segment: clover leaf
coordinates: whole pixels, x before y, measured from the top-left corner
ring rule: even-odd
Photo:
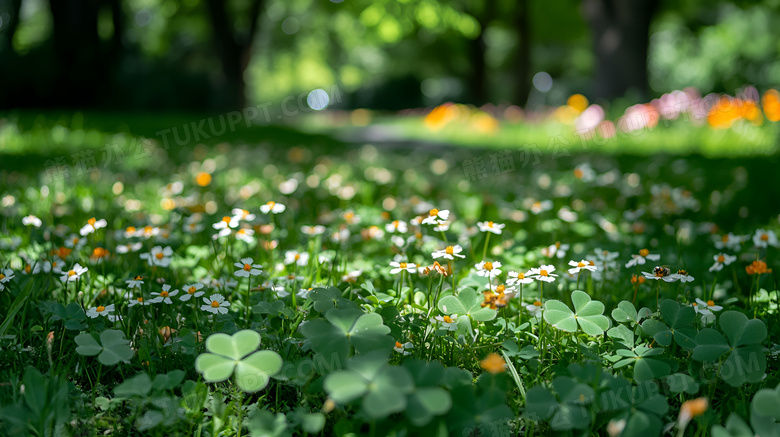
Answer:
[[[603,303],[591,300],[590,296],[583,291],[575,290],[571,295],[575,310],[574,312],[565,304],[557,300],[550,300],[545,303],[544,316],[545,321],[546,321],[558,329],[568,332],[576,332],[578,324],[581,330],[590,336],[598,336],[603,334],[610,326],[609,319],[603,315],[604,309]]]
[[[51,321],[63,320],[65,329],[72,330],[80,330],[86,328],[87,324],[83,323],[87,318],[85,312],[78,303],[72,302],[66,307],[59,303],[56,303],[51,306],[51,312],[55,313],[51,317]]]
[[[695,336],[696,332],[692,325],[695,319],[696,312],[692,307],[686,306],[681,306],[675,301],[667,299],[661,302],[660,307],[660,313],[665,323],[659,321],[654,319],[649,319],[642,323],[642,328],[645,333],[652,338],[662,346],[667,346],[671,345],[672,339],[679,345],[690,350],[696,346]]]
[[[475,290],[471,288],[464,288],[459,292],[457,296],[452,295],[443,297],[438,304],[438,308],[442,313],[449,314],[467,315],[472,319],[478,321],[488,321],[494,319],[497,313],[496,310],[480,306],[484,300],[482,296],[477,294]]]
[[[632,303],[624,300],[620,302],[616,308],[611,313],[613,319],[618,322],[624,323],[628,323],[632,326],[638,324],[643,319],[652,314],[651,310],[645,307],[641,308],[638,312]]]
[[[350,355],[350,347],[354,347],[355,351],[359,353],[365,353],[373,350],[384,349],[388,351],[392,348],[393,340],[389,335],[390,329],[382,323],[382,317],[376,313],[364,314],[361,310],[353,309],[332,309],[325,314],[325,319],[316,319],[308,322],[301,327],[301,331],[305,337],[309,339],[315,352],[329,357],[335,354],[343,361]]]
[[[370,418],[383,418],[393,413],[403,411],[407,406],[407,394],[414,391],[414,383],[408,370],[403,367],[387,365],[386,356],[383,351],[375,351],[370,353],[351,358],[347,364],[347,370],[335,372],[327,376],[324,382],[324,387],[331,399],[336,402],[344,404],[362,397],[361,405],[363,410]]]
[[[313,302],[314,309],[323,314],[334,308],[345,309],[357,309],[358,305],[351,301],[342,297],[342,292],[337,288],[332,286],[327,288],[314,288],[309,295],[309,299]]]
[[[587,406],[595,400],[595,391],[587,385],[578,382],[567,376],[559,376],[553,380],[552,385],[557,397],[546,388],[539,386],[531,388],[526,395],[526,417],[533,420],[549,421],[551,428],[556,431],[565,431],[573,429],[585,429],[590,423],[591,417]]]
[[[700,361],[716,361],[728,353],[727,358],[721,364],[718,370],[720,377],[730,385],[736,387],[748,382],[754,383],[762,380],[766,369],[766,356],[760,344],[767,335],[767,330],[763,321],[756,319],[749,320],[744,314],[734,311],[724,311],[719,318],[720,329],[728,336],[728,341],[717,330],[706,328],[699,332],[696,338],[697,345],[693,351],[693,359]]]
[[[82,333],[75,337],[75,341],[78,346],[75,351],[80,355],[91,356],[98,355],[98,361],[104,365],[114,365],[121,361],[128,362],[133,356],[133,352],[129,345],[129,340],[125,339],[124,332],[117,330],[109,329],[100,334],[100,342],[98,342],[94,335],[87,333]]]
[[[405,412],[410,421],[417,426],[423,426],[432,420],[433,416],[442,415],[448,412],[452,404],[452,400],[449,392],[438,386],[443,379],[444,373],[444,367],[437,361],[431,362],[416,359],[404,361],[403,366],[408,369],[413,378],[415,387],[414,391],[409,394],[407,400],[407,407]]]
[[[660,358],[652,358],[662,354],[665,351],[661,348],[651,348],[643,346],[638,346],[630,350],[623,349],[617,350],[617,355],[625,358],[614,364],[613,368],[618,368],[626,366],[630,364],[634,364],[634,380],[638,382],[646,381],[663,377],[670,374],[671,368],[669,364]]]
[[[278,373],[282,366],[282,358],[275,352],[267,350],[255,352],[261,343],[260,335],[256,332],[251,330],[242,330],[231,336],[220,333],[209,336],[206,341],[206,349],[211,353],[204,353],[198,356],[195,362],[196,370],[201,373],[207,382],[218,382],[226,380],[235,372],[237,385],[246,392],[255,392],[267,387],[270,377]]]

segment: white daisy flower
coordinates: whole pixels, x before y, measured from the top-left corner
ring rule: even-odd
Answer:
[[[632,254],[632,259],[626,263],[626,268],[628,268],[639,265],[644,265],[647,260],[656,261],[660,259],[660,254],[650,254],[649,249],[641,249],[638,254]]]
[[[200,306],[202,311],[210,312],[214,314],[226,314],[229,310],[226,308],[230,306],[230,302],[225,301],[225,297],[218,293],[212,295],[208,298],[203,298],[204,305]]]
[[[234,208],[232,211],[233,216],[239,220],[242,221],[252,221],[256,218],[256,214],[252,214],[248,211],[240,208]]]
[[[185,302],[189,300],[194,297],[196,298],[201,296],[206,293],[200,290],[205,287],[202,283],[197,282],[192,284],[186,284],[181,288],[184,293],[180,298],[181,301]]]
[[[429,211],[428,216],[423,219],[421,223],[423,224],[438,225],[442,223],[447,221],[449,216],[450,212],[449,210],[439,210],[434,208]]]
[[[193,218],[194,216],[188,218],[185,222],[183,229],[186,233],[195,234],[200,232],[206,227],[197,220]]]
[[[244,242],[248,244],[252,244],[255,240],[253,236],[255,233],[253,229],[247,228],[241,228],[235,232],[235,237],[239,240]]]
[[[556,257],[560,259],[564,258],[568,249],[570,248],[570,244],[561,244],[559,241],[549,246],[541,249],[541,252],[543,256],[550,258]]]
[[[356,282],[358,278],[362,275],[363,271],[364,270],[355,270],[350,272],[349,272],[342,276],[341,280],[343,281],[341,282]]]
[[[146,300],[142,297],[136,297],[138,298],[133,298],[129,299],[128,304],[129,308],[137,305],[145,306],[150,304],[150,302],[144,301]]]
[[[401,272],[405,270],[410,273],[414,273],[417,271],[417,267],[415,263],[398,262],[392,261],[394,262],[390,262],[390,266],[393,267],[390,271],[391,274],[396,274]]]
[[[463,248],[459,245],[453,246],[447,246],[445,249],[433,252],[431,257],[434,259],[443,258],[451,260],[454,260],[454,257],[465,258],[465,255],[462,255]]]
[[[260,207],[260,211],[264,214],[270,214],[268,213],[278,214],[285,211],[286,207],[285,205],[272,201],[270,201]]]
[[[486,221],[482,222],[478,222],[477,225],[481,232],[490,232],[496,234],[502,234],[502,230],[505,226],[505,224],[495,223],[492,221]]]
[[[450,315],[443,315],[437,316],[431,319],[431,322],[441,324],[443,328],[449,331],[453,331],[457,330],[457,314]]]
[[[386,224],[385,227],[386,232],[391,233],[405,233],[409,230],[406,222],[398,220],[395,220],[390,223]]]
[[[150,266],[154,266],[167,267],[170,265],[173,252],[170,246],[163,248],[160,246],[156,246],[148,253],[143,253],[139,255],[141,259],[145,259]]]
[[[719,253],[713,257],[715,262],[709,269],[710,272],[715,271],[721,271],[724,267],[729,265],[734,262],[738,257],[730,255],[723,253]]]
[[[357,224],[361,222],[361,218],[352,211],[347,211],[342,214],[342,218],[344,219],[347,224]]]
[[[13,270],[9,269],[4,269],[0,270],[0,291],[4,290],[5,288],[5,284],[6,284],[15,277]]]
[[[41,219],[33,215],[29,215],[27,216],[22,218],[22,224],[25,226],[32,226],[36,228],[40,228],[42,226],[42,222]]]
[[[136,243],[130,243],[119,245],[117,246],[116,251],[119,254],[124,254],[132,252],[136,252],[140,250],[142,247],[142,243],[138,242],[134,242]]]
[[[161,229],[158,227],[148,226],[148,225],[136,231],[136,236],[141,238],[148,239],[159,236],[161,233]]]
[[[320,235],[324,233],[326,229],[323,225],[318,225],[310,226],[305,225],[301,227],[301,231],[305,234],[306,234],[310,236],[315,236]],[[347,231],[347,238],[349,235],[349,231]]]
[[[761,248],[765,248],[769,246],[778,247],[778,239],[774,231],[770,230],[758,229],[752,238],[752,240],[755,246]]]
[[[82,238],[75,234],[71,234],[69,237],[64,240],[65,246],[72,249],[78,249],[82,247],[86,244],[87,240],[84,238]]]
[[[114,311],[115,304],[109,304],[111,305],[103,306],[92,307],[87,311],[86,315],[91,318],[95,318],[99,316],[105,317],[111,315],[110,313]]]
[[[286,265],[295,264],[299,266],[304,266],[308,265],[309,258],[309,254],[306,252],[300,253],[296,251],[286,251],[285,254],[284,264]]]
[[[447,232],[450,228],[450,223],[452,222],[446,221],[445,222],[441,222],[433,228],[434,233],[435,232]]]
[[[708,311],[722,311],[723,307],[715,304],[714,300],[710,300],[706,302],[699,298],[695,298],[696,302],[694,306],[697,312]]]
[[[63,271],[60,280],[63,281],[72,282],[78,280],[84,273],[88,271],[88,268],[84,267],[77,263],[69,270]]]
[[[671,274],[668,268],[656,266],[653,270],[653,272],[641,272],[646,279],[661,280],[668,282],[673,282],[678,279],[676,276]]]
[[[241,259],[241,263],[234,263],[235,268],[236,267],[240,269],[233,273],[237,277],[244,277],[257,276],[262,274],[262,265],[258,264],[253,264],[254,262],[252,258],[249,257]]]
[[[133,279],[125,281],[128,287],[128,288],[133,289],[137,288],[140,289],[142,284],[144,283],[143,278],[142,276],[138,275],[137,277],[136,275]]]
[[[551,273],[555,271],[555,267],[551,265],[543,265],[538,268],[531,268],[528,275],[532,277],[536,280],[542,281],[550,283],[555,281],[555,277],[559,275]]]
[[[582,260],[579,262],[572,260],[567,264],[573,267],[567,271],[572,275],[580,273],[580,271],[584,269],[593,272],[597,270],[597,267],[591,262],[586,260]]]
[[[688,272],[684,270],[678,270],[678,272],[669,276],[673,278],[672,280],[678,280],[683,283],[690,282],[694,281],[694,277],[690,276]]]
[[[237,228],[239,224],[239,219],[235,216],[232,217],[228,216],[224,216],[221,220],[211,225],[214,229],[219,231],[215,236],[215,238],[219,238],[227,236],[232,233],[231,229]]]
[[[171,291],[171,286],[168,284],[162,284],[162,292],[152,292],[151,295],[157,297],[152,299],[150,303],[156,303],[163,302],[167,304],[171,304],[174,302],[169,298],[178,295],[178,290]]]
[[[536,215],[546,211],[552,210],[553,206],[553,202],[549,200],[545,200],[543,201],[537,201],[532,204],[530,208],[531,212]]]
[[[484,261],[475,265],[477,271],[477,275],[491,279],[501,274],[500,268],[502,264],[498,261],[494,262],[488,262]]]
[[[525,273],[513,271],[510,271],[508,275],[507,281],[507,285],[512,286],[519,284],[529,284],[534,281],[533,277],[528,277],[531,273],[530,271]]]
[[[411,354],[412,353],[407,350],[414,348],[413,344],[411,342],[403,343],[403,344],[397,341],[396,342],[394,348],[396,352],[406,356]]]
[[[93,233],[99,229],[107,227],[107,221],[104,219],[97,220],[93,217],[88,220],[86,225],[83,226],[80,230],[80,235],[85,236]]]
[[[715,247],[720,250],[727,249],[733,251],[739,251],[743,242],[746,237],[738,236],[732,233],[728,233],[723,235],[720,239],[714,243]]]
[[[530,304],[525,306],[525,307],[533,317],[540,318],[542,313],[542,309],[543,305],[541,301],[537,300]]]

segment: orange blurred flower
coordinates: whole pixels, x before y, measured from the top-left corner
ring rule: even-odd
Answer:
[[[750,275],[756,274],[760,275],[762,274],[771,273],[773,269],[768,269],[765,262],[760,260],[752,261],[752,264],[746,267],[746,272]]]
[[[205,172],[200,172],[196,177],[195,181],[199,186],[204,187],[208,186],[211,183],[212,177],[209,173]]]
[[[762,98],[762,102],[763,110],[765,115],[769,121],[774,122],[780,121],[780,92],[774,89],[770,89],[765,92]]]
[[[501,373],[506,371],[504,359],[497,353],[490,353],[485,359],[480,362],[480,366],[487,371],[493,374]]]

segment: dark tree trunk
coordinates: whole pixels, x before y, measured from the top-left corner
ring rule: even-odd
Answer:
[[[471,67],[471,72],[469,85],[468,89],[470,102],[476,105],[482,105],[488,102],[489,98],[488,85],[488,76],[486,58],[486,48],[485,33],[486,29],[492,20],[495,12],[495,0],[485,0],[482,4],[482,10],[473,13],[480,26],[479,33],[475,39],[469,42],[469,56]]]
[[[12,43],[14,35],[19,23],[19,16],[22,0],[7,0],[7,3],[9,15],[6,16],[8,20],[0,30],[0,53],[9,52],[13,52]]]
[[[648,93],[647,59],[649,40],[649,30],[652,18],[658,5],[658,0],[584,0],[582,5],[584,15],[590,27],[597,63],[593,97],[611,99],[624,96],[628,91],[634,91],[645,98]]]
[[[531,86],[531,50],[529,10],[528,6],[529,0],[518,0],[515,15],[515,25],[517,29],[519,38],[518,48],[516,60],[517,62],[515,77],[516,78],[514,103],[520,106],[525,106],[529,97]]]
[[[246,35],[236,35],[231,21],[226,10],[226,3],[222,0],[208,0],[207,5],[217,46],[224,81],[222,85],[225,98],[221,106],[233,108],[242,108],[245,104],[245,85],[243,76],[250,60],[252,42],[258,26],[259,15],[264,6],[265,0],[254,0],[250,7],[250,26]]]
[[[109,65],[103,58],[97,26],[98,14],[101,4],[101,0],[87,0],[73,1],[49,0],[53,23],[53,39],[56,67],[58,71],[58,84],[56,88],[57,95],[53,96],[55,104],[71,106],[78,106],[94,104],[96,100],[102,93],[108,80]]]

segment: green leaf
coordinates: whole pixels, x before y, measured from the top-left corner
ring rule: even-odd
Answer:
[[[271,377],[280,371],[283,363],[281,356],[275,352],[266,350],[264,351],[259,351],[243,359],[237,363],[235,373],[238,386],[245,392],[256,392],[266,387]]]
[[[243,357],[256,350],[260,344],[261,340],[260,336],[257,332],[250,330],[243,330],[235,333],[231,336],[226,334],[220,333],[214,334],[208,337],[206,341],[206,349],[210,352],[230,358],[235,360],[239,360]]]
[[[352,370],[345,370],[332,373],[327,376],[323,386],[332,400],[338,403],[345,404],[364,395],[368,389],[368,381]]]
[[[733,311],[726,311],[721,314],[719,323],[721,328],[728,337],[729,342],[717,331],[708,328],[701,330],[696,339],[697,345],[693,352],[693,359],[700,361],[715,361],[728,354],[727,358],[722,362],[718,369],[719,376],[731,386],[736,387],[748,382],[757,382],[764,378],[766,367],[766,356],[760,344],[766,336],[766,328],[763,322],[756,319],[750,320],[743,314]]]
[[[550,300],[545,303],[544,314],[544,319],[549,323],[558,329],[568,332],[576,332],[578,324],[583,332],[591,336],[598,336],[603,334],[609,328],[610,324],[609,319],[603,315],[604,307],[603,303],[591,300],[590,296],[582,291],[576,290],[572,292],[571,297],[575,308],[574,312],[561,302],[556,300]]]
[[[457,296],[446,296],[439,300],[438,309],[445,314],[452,314],[467,315],[472,319],[478,321],[488,321],[494,319],[497,313],[496,310],[480,306],[484,300],[473,288],[465,288],[460,290]]]
[[[376,313],[365,314],[359,310],[345,309],[347,310],[334,309],[327,312],[325,316],[327,320],[318,319],[308,322],[300,328],[303,335],[311,341],[312,347],[316,352],[328,357],[335,354],[344,362],[348,356],[351,344],[358,353],[365,353],[375,350],[382,350],[391,351],[394,340],[389,336],[390,328],[382,324],[382,317]]]
[[[146,397],[152,389],[152,382],[150,378],[146,373],[142,372],[115,387],[114,392],[115,395],[121,397],[131,397],[135,396],[140,397]]]
[[[630,349],[634,347],[634,334],[632,330],[628,328],[624,325],[618,325],[618,326],[611,328],[607,331],[607,335],[611,338],[620,342],[624,346]]]
[[[540,386],[535,386],[526,392],[526,402],[525,417],[531,420],[539,420],[546,421],[551,417],[557,405],[557,402],[553,394],[548,390]]]
[[[439,387],[421,387],[410,395],[407,404],[406,415],[415,426],[422,426],[428,423],[435,416],[447,413],[451,407],[452,401],[449,392]]]
[[[679,373],[671,374],[665,378],[671,392],[678,394],[684,392],[689,394],[693,394],[697,393],[699,389],[699,385],[690,375]]]
[[[205,353],[200,355],[196,358],[195,365],[196,370],[201,373],[207,382],[220,382],[228,379],[232,374],[235,368],[236,360],[223,356],[209,353]]]
[[[99,354],[103,349],[99,342],[89,333],[83,333],[76,336],[74,340],[78,346],[76,349],[76,352],[81,355],[89,356],[93,356]]]
[[[723,355],[731,350],[726,339],[721,334],[715,330],[710,328],[704,328],[697,334],[696,341],[697,345],[694,349],[692,357],[696,360],[701,361],[715,361]]]

